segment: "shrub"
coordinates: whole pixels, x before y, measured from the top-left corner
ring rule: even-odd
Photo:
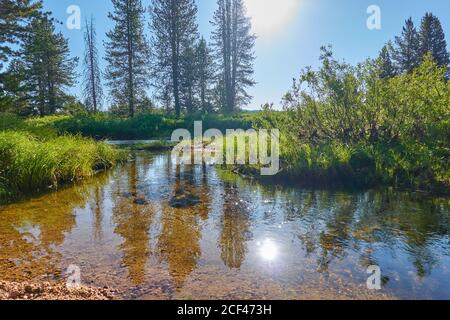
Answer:
[[[450,82],[445,80],[446,68],[439,68],[428,55],[419,67],[409,74],[403,74],[390,78],[381,78],[379,61],[369,61],[355,67],[334,60],[331,53],[325,50],[322,59],[323,65],[317,72],[307,68],[284,99],[284,112],[277,112],[268,108],[255,118],[255,125],[264,128],[278,128],[281,132],[281,154],[285,177],[305,181],[351,185],[371,186],[380,183],[417,189],[450,191],[450,147]]]

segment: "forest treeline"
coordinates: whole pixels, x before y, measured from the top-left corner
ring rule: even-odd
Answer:
[[[0,51],[0,111],[12,112],[24,116],[37,115],[42,116],[65,112],[75,113],[85,111],[95,112],[104,110],[106,95],[110,103],[110,111],[116,114],[132,117],[139,113],[152,112],[157,106],[163,111],[178,116],[200,111],[204,113],[216,111],[233,113],[252,100],[246,89],[254,85],[253,70],[255,36],[251,31],[251,22],[246,13],[243,0],[219,0],[211,23],[214,28],[210,43],[199,34],[197,22],[197,6],[194,0],[150,0],[147,7],[142,0],[112,0],[113,10],[108,15],[114,26],[106,35],[104,57],[99,56],[95,22],[93,18],[86,19],[84,28],[85,52],[83,59],[71,56],[68,41],[54,26],[58,23],[49,12],[44,12],[41,0],[2,0],[2,9],[0,13],[1,42]],[[83,63],[83,98],[81,102],[66,92],[77,83],[76,66]],[[106,69],[101,71],[99,62],[103,57],[106,62]],[[153,97],[147,96],[151,87],[154,93]],[[109,90],[105,96],[103,85]]]

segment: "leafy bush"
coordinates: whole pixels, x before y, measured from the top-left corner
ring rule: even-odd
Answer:
[[[93,137],[100,139],[106,138],[119,140],[140,139],[152,139],[169,138],[174,130],[179,129],[187,129],[193,132],[194,124],[195,121],[203,121],[203,129],[216,128],[225,132],[226,129],[235,129],[239,128],[246,129],[250,128],[252,124],[251,117],[246,114],[230,116],[226,116],[217,114],[210,114],[206,115],[198,114],[191,115],[178,118],[161,114],[141,114],[131,118],[123,118],[107,114],[99,113],[100,114],[81,115],[56,119],[52,124],[60,133],[81,134],[84,136]]]
[[[360,184],[367,186],[381,183],[415,188],[449,190],[450,184],[450,171],[449,167],[450,149],[450,83],[445,80],[446,69],[437,67],[429,55],[421,65],[411,73],[389,78],[380,78],[381,68],[379,61],[369,60],[356,67],[336,61],[327,49],[322,56],[322,67],[317,71],[307,68],[284,99],[284,112],[277,112],[268,108],[254,119],[255,126],[263,128],[278,128],[281,132],[281,153],[285,177],[303,181],[351,185]]]

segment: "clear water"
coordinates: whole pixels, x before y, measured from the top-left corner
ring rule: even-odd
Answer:
[[[0,207],[0,279],[15,281],[63,280],[66,276],[65,271],[70,264],[79,265],[83,284],[118,289],[120,298],[145,299],[370,299],[399,298],[450,299],[450,198],[434,198],[388,190],[358,192],[312,191],[287,187],[269,186],[246,180],[211,166],[176,166],[169,155],[139,152],[134,161],[89,181],[59,191]],[[382,273],[382,289],[378,291],[366,288],[367,268],[371,265],[379,265]]]

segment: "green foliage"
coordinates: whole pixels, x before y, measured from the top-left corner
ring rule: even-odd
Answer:
[[[152,0],[150,25],[153,36],[152,38],[153,66],[153,84],[157,91],[158,98],[169,108],[174,110],[176,115],[180,116],[183,111],[192,112],[197,105],[197,96],[199,72],[198,60],[196,49],[199,36],[196,20],[198,10],[196,2],[192,0],[180,0],[176,1],[156,0]]]
[[[29,118],[24,120],[13,114],[4,113],[0,113],[0,131],[14,131],[23,132],[34,136],[42,140],[56,137],[58,135],[56,129],[52,127],[53,122],[64,118],[63,116],[50,116],[42,118]]]
[[[420,27],[417,30],[411,17],[406,22],[401,35],[396,37],[394,45],[390,42],[384,47],[380,54],[380,59],[383,63],[382,75],[385,77],[391,77],[399,73],[410,73],[421,64],[427,54],[431,54],[434,60],[439,67],[448,68],[450,61],[450,54],[447,50],[447,45],[444,32],[441,24],[438,18],[434,15],[430,13],[426,13],[422,19]]]
[[[253,78],[255,56],[254,49],[257,36],[252,33],[251,19],[247,14],[244,0],[217,0],[217,8],[213,16],[211,23],[213,27],[212,37],[212,46],[214,54],[217,80],[215,91],[216,99],[222,107],[222,112],[229,113],[235,112],[250,102],[252,98],[247,89],[253,87],[256,83]]]
[[[56,130],[52,128],[55,121],[64,119],[64,117],[56,116],[41,118],[32,118],[24,121],[16,116],[8,114],[0,114],[0,202],[21,194],[39,192],[58,186],[59,184],[71,182],[94,175],[97,170],[109,168],[117,162],[125,159],[125,154],[108,145],[78,136],[58,136]]]
[[[42,8],[42,1],[22,0],[2,0],[0,14],[0,71],[3,66],[3,62],[8,61],[9,57],[17,55],[16,46],[20,44],[26,34],[30,31],[29,27],[30,26],[23,22],[27,22],[38,14],[38,10]]]
[[[31,135],[24,132],[4,131],[0,133],[0,189],[3,189],[3,197],[6,192],[10,195],[39,192],[56,187],[60,184],[71,182],[94,175],[97,170],[109,168],[121,158],[119,152],[107,145],[83,138],[71,136],[64,136],[48,139],[44,141],[38,139]]]
[[[240,114],[232,116],[228,116],[217,114],[197,114],[181,117],[169,116],[161,114],[142,114],[138,115],[133,118],[123,118],[107,114],[100,113],[96,114],[88,114],[69,117],[56,118],[52,125],[61,133],[80,134],[90,137],[116,139],[120,140],[139,139],[169,138],[175,129],[187,129],[193,132],[194,125],[194,121],[203,121],[203,129],[216,128],[225,132],[226,129],[235,129],[240,128],[247,129],[252,126],[252,120],[253,116],[250,114]]]
[[[403,28],[401,36],[396,37],[395,40],[396,47],[394,57],[397,64],[399,70],[403,72],[410,72],[419,65],[421,61],[420,48],[420,37],[411,17],[405,22],[405,26]]]
[[[298,180],[330,184],[331,183],[349,185],[359,184],[372,185],[382,183],[416,188],[431,189],[439,187],[449,190],[450,184],[449,162],[450,152],[449,144],[450,138],[450,84],[445,81],[446,68],[437,67],[429,54],[420,66],[410,73],[388,78],[382,77],[380,61],[368,61],[355,67],[335,60],[329,50],[324,49],[322,57],[322,66],[317,72],[307,68],[302,74],[299,82],[295,82],[293,88],[284,98],[285,112],[276,112],[267,107],[254,122],[257,127],[278,128],[281,132],[281,151],[284,174],[287,178],[294,177]]]
[[[210,49],[205,39],[202,37],[199,42],[196,49],[198,81],[199,110],[203,112],[211,112],[213,108],[211,101],[212,89],[211,89],[214,76],[214,71],[213,58],[211,54]]]
[[[379,62],[381,65],[381,70],[380,77],[385,78],[389,78],[394,76],[397,75],[397,69],[394,63],[393,58],[394,50],[393,46],[391,42],[390,42],[384,46],[381,51],[379,55]]]
[[[74,70],[78,62],[78,58],[70,58],[70,52],[67,39],[61,33],[57,33],[52,19],[46,14],[32,20],[31,25],[32,32],[24,39],[23,57],[24,73],[25,75],[23,83],[27,91],[27,97],[29,104],[31,114],[37,114],[42,115],[54,114],[62,110],[63,106],[67,99],[66,89],[75,83],[75,75]]]
[[[422,56],[423,56],[429,53],[433,56],[434,61],[436,62],[438,66],[445,67],[449,66],[450,60],[450,54],[447,50],[447,44],[445,39],[445,35],[441,23],[437,17],[430,13],[426,13],[421,22],[421,27],[419,35],[420,39],[420,52]]]
[[[129,116],[134,117],[136,110],[136,106],[140,104],[145,97],[149,82],[149,61],[150,51],[148,42],[145,36],[144,17],[145,10],[141,1],[133,0],[112,0],[113,10],[108,16],[114,24],[114,27],[106,34],[108,39],[105,44],[105,49],[106,53],[105,58],[107,65],[105,76],[109,90],[110,95],[115,106],[126,106],[126,110]]]

